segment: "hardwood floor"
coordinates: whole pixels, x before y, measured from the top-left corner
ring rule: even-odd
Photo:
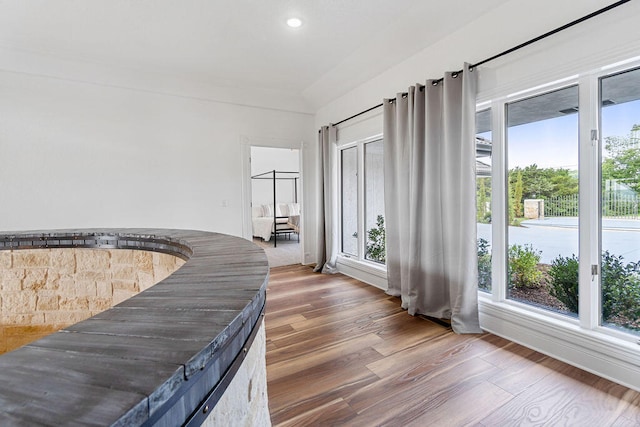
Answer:
[[[640,426],[640,393],[596,376],[491,334],[473,335],[456,335],[448,328],[424,319],[412,317],[399,308],[399,301],[375,288],[345,276],[315,274],[309,267],[297,265],[271,269],[266,312],[268,393],[273,426],[516,426],[528,425],[551,426]]]

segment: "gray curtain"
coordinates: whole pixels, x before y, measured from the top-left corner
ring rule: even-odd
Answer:
[[[406,94],[400,94],[394,99],[384,101],[384,149],[386,246],[387,254],[388,294],[400,297],[402,306],[412,315],[420,314],[450,320],[455,333],[480,333],[477,303],[477,264],[475,202],[475,116],[476,74],[465,67],[463,73],[447,73],[441,82],[429,81],[423,86],[410,87]]]
[[[337,197],[335,192],[337,188],[336,174],[337,163],[335,158],[336,130],[335,126],[323,126],[319,131],[318,143],[319,147],[318,165],[319,177],[319,184],[318,217],[317,258],[315,272],[330,273],[336,273],[338,235],[337,224],[338,216]]]

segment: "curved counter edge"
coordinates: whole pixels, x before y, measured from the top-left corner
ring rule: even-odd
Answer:
[[[185,230],[149,229],[81,229],[0,233],[0,250],[13,250],[43,248],[95,248],[148,250],[171,254],[186,260],[184,265],[164,280],[108,310],[0,357],[0,423],[56,425],[78,424],[95,425],[177,425],[187,422],[199,423],[223,392],[251,343],[252,337],[262,323],[269,272],[267,258],[262,249],[247,240],[217,233]]]

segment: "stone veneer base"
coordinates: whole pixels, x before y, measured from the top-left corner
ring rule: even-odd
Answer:
[[[262,323],[268,276],[268,262],[262,249],[243,239],[210,232],[154,229],[94,229],[90,230],[63,230],[0,234],[0,250],[67,248],[137,249],[169,254],[187,260],[181,268],[157,284],[108,310],[0,357],[0,425],[181,425],[202,413],[216,414],[219,409],[207,407],[207,402],[223,402],[228,382],[233,383],[235,362],[244,359],[239,372],[246,367],[261,378],[250,379],[251,386],[245,385],[245,399],[237,404],[250,407],[245,412],[262,420],[268,417],[266,393],[252,384],[266,383],[266,371],[253,369],[250,356],[254,347],[263,360],[264,335],[258,334],[258,339],[249,347],[250,340]],[[222,405],[219,410],[226,414],[241,413],[235,410],[224,410]],[[236,425],[235,419],[227,418],[228,425]]]

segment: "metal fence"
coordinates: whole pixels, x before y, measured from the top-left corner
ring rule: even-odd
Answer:
[[[603,195],[602,204],[602,216],[606,218],[640,219],[639,209],[640,199],[637,195],[629,194],[622,194],[615,192],[608,192]],[[578,195],[572,195],[570,196],[562,196],[546,199],[544,202],[544,215],[547,217],[574,217],[578,216]]]

